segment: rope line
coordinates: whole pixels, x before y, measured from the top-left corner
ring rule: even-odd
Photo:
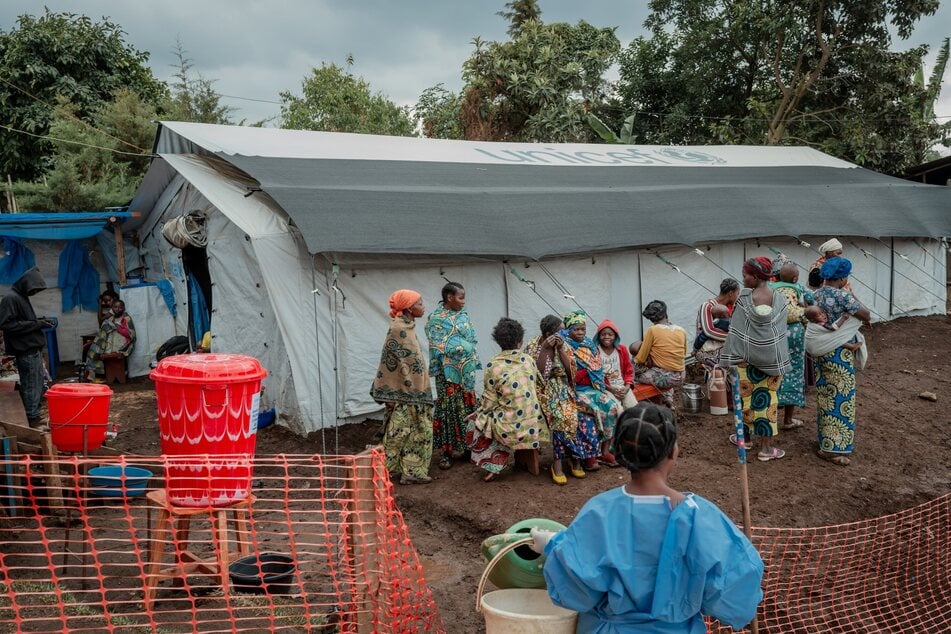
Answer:
[[[906,255],[897,250],[892,246],[878,238],[872,238],[890,250],[890,252],[906,262],[913,267],[921,272],[930,279],[943,287],[947,282],[939,280],[926,270],[916,264]]]
[[[580,304],[575,295],[554,276],[543,263],[538,263],[539,266],[562,293],[564,298],[571,301],[586,315],[594,319],[593,315]]]
[[[917,239],[912,239],[912,241],[924,251],[926,255],[935,261],[938,265],[942,267],[946,267],[947,263],[942,261],[929,251],[926,247],[919,243]],[[948,246],[947,242],[945,238],[941,238],[939,242],[942,248],[946,251],[948,250]]]
[[[929,289],[906,275],[897,270],[897,268],[891,267],[887,264],[883,262],[872,253],[856,245],[854,241],[850,241],[850,244],[861,252],[867,257],[869,257],[882,264],[892,269],[893,273],[897,274],[909,281],[931,295],[935,298],[942,302],[946,302],[946,299],[939,296]]]
[[[147,150],[108,133],[79,118],[67,111],[52,105],[22,88],[0,77],[0,82],[26,95],[44,105],[55,112],[58,112],[105,136],[113,139],[127,146],[138,150],[141,152],[149,152]]]
[[[676,264],[665,258],[660,253],[654,252],[655,256],[674,270],[683,275],[705,290],[713,296],[719,295],[718,291],[714,291],[709,288],[679,268]]]
[[[531,280],[528,280],[518,273],[514,266],[510,267],[510,271],[514,277],[529,287],[536,296],[550,308],[555,315],[561,317],[561,311],[555,307],[543,296],[537,290],[535,282]]]
[[[693,249],[696,254],[704,258],[704,259],[712,264],[721,271],[725,273],[730,279],[735,279],[736,274],[729,271],[719,264],[710,258],[708,256],[703,250],[699,248]]]
[[[13,132],[36,138],[43,139],[69,144],[82,146],[107,151],[121,155],[146,158],[156,158],[157,155],[150,153],[140,153],[128,152],[78,141],[59,138],[48,135],[42,135],[33,133],[6,125],[0,123],[0,128]]]
[[[667,113],[637,110],[631,114],[655,117],[662,119],[669,118],[705,121],[739,121],[735,116],[718,116],[696,115],[673,113]],[[855,119],[832,117],[820,117],[820,115],[807,112],[796,112],[796,116],[802,115],[803,118],[811,116],[826,122],[847,123],[852,123]],[[893,123],[890,119],[863,118],[862,121],[869,121]],[[765,117],[759,117],[749,116],[745,118],[757,121],[769,122],[769,119]],[[951,115],[936,115],[932,118],[936,120],[951,119]]]
[[[896,308],[904,314],[909,314],[902,310],[888,298],[880,294],[873,288],[857,277],[850,275],[849,279],[858,283],[869,290],[875,295],[889,303],[890,307]],[[809,271],[806,267],[799,263],[786,257],[786,255],[777,249],[768,245],[766,248],[779,257],[787,259],[793,263],[808,275]],[[876,316],[882,321],[886,321],[885,317],[870,306],[866,306],[872,314]],[[807,248],[812,248],[810,244],[803,241],[799,241],[800,246]]]

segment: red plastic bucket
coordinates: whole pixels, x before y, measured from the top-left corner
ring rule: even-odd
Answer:
[[[107,385],[74,383],[53,385],[44,393],[48,403],[51,437],[53,443],[61,452],[78,452],[97,449],[103,444],[106,435],[112,391]]]
[[[261,381],[267,374],[256,358],[247,356],[222,354],[189,354],[165,357],[150,374],[156,390],[162,451],[167,457],[166,482],[168,498],[172,504],[192,507],[225,506],[244,499],[250,494],[252,470],[251,458],[255,450]]]

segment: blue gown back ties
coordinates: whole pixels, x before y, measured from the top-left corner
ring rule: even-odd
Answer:
[[[667,496],[632,496],[621,487],[591,498],[568,528],[554,536],[547,547],[544,574],[551,599],[557,605],[579,612],[578,631],[602,634],[641,633],[676,633],[705,634],[703,615],[709,615],[738,629],[751,621],[762,596],[763,563],[754,547],[725,514],[704,498],[691,494],[672,511]]]

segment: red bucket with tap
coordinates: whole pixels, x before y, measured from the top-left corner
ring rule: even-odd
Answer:
[[[169,502],[176,505],[193,507],[226,506],[244,499],[250,494],[262,379],[268,374],[256,358],[242,355],[220,354],[186,354],[163,358],[149,376],[155,382],[162,452],[166,457],[166,483]]]

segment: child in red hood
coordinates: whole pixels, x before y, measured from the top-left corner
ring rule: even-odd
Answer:
[[[632,390],[634,378],[634,372],[630,354],[626,346],[621,346],[618,328],[611,320],[605,319],[598,327],[597,334],[598,350],[605,376],[607,388],[622,404],[625,409],[636,406],[637,402]]]

